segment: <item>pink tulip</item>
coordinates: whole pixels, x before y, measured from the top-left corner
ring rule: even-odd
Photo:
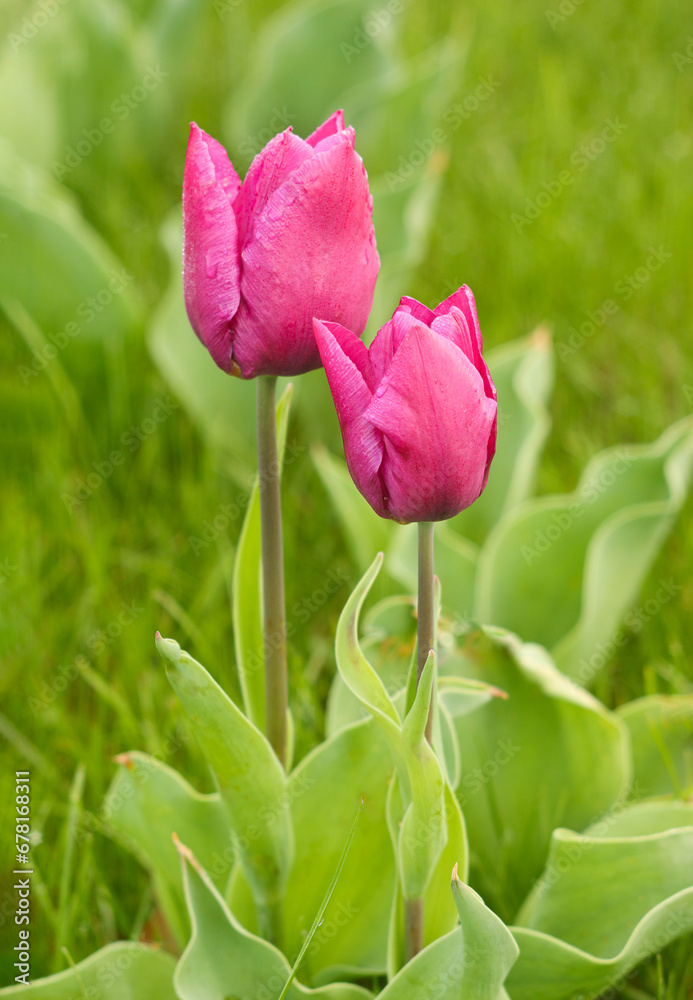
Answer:
[[[261,375],[296,375],[321,366],[312,326],[313,315],[319,315],[362,333],[370,311],[379,264],[372,221],[372,200],[363,163],[354,148],[354,130],[344,127],[343,112],[337,111],[305,141],[293,134],[290,128],[274,137],[255,158],[242,184],[222,145],[192,123],[187,152],[183,188],[184,247],[183,270],[186,309],[193,328],[220,368],[248,379]]]
[[[495,450],[497,405],[495,389],[482,356],[482,340],[472,291],[465,285],[432,311],[412,298],[404,297],[368,350],[356,335],[338,323],[315,320],[315,334],[340,421],[348,467],[359,490],[379,515],[403,522],[443,520],[452,517],[474,502],[484,489]]]

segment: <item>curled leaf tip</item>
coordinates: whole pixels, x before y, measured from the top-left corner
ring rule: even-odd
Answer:
[[[508,700],[509,696],[507,692],[499,688],[491,686],[490,691],[492,697],[499,698],[504,700]]]
[[[127,752],[116,755],[112,758],[113,762],[126,767],[129,771],[134,769],[134,764],[131,755]]]
[[[181,652],[181,648],[178,642],[172,639],[164,638],[157,632],[155,641],[158,650],[164,659],[174,662],[178,660]]]
[[[451,882],[453,885],[459,880],[458,875],[458,863],[456,862],[453,867],[452,872],[451,878]]]

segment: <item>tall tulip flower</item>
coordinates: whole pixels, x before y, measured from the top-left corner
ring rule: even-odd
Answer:
[[[482,339],[472,291],[465,285],[432,311],[412,298],[403,297],[391,320],[383,326],[368,350],[357,336],[340,324],[315,319],[315,334],[340,421],[348,467],[359,490],[379,515],[402,522],[419,521],[417,685],[435,641],[434,550],[433,521],[450,518],[475,501],[484,489],[495,450],[497,415],[496,392],[482,355]],[[405,938],[408,959],[420,951],[423,944],[423,899],[405,900]],[[433,702],[426,731],[430,742],[433,725]]]
[[[184,253],[183,274],[186,307],[192,327],[221,369],[249,379],[259,375],[294,376],[321,366],[312,326],[313,315],[337,322],[360,334],[364,330],[370,311],[379,264],[372,220],[372,200],[363,163],[354,149],[354,128],[344,128],[343,112],[337,111],[305,141],[288,129],[274,137],[256,157],[242,183],[221,144],[192,123],[183,184]]]
[[[347,463],[357,487],[379,515],[402,522],[428,522],[450,518],[474,502],[485,487],[496,441],[496,393],[482,354],[482,340],[472,291],[465,285],[432,311],[412,298],[404,297],[368,350],[354,333],[333,322],[315,320],[315,333],[341,425]]]
[[[274,137],[254,160],[242,183],[221,144],[192,123],[188,145],[183,186],[183,279],[186,308],[192,327],[221,369],[247,379],[259,376],[257,396],[258,457],[262,536],[266,733],[282,763],[286,763],[287,714],[286,627],[280,492],[275,417],[277,376],[293,376],[321,366],[311,320],[317,314],[361,333],[367,321],[379,266],[372,220],[372,200],[363,163],[354,150],[354,129],[344,127],[343,112],[337,111],[304,141],[289,129]]]

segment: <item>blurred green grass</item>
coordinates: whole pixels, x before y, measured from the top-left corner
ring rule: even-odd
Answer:
[[[688,10],[672,0],[617,0],[579,5],[558,24],[546,14],[573,6],[540,0],[513,5],[472,0],[462,5],[409,0],[398,24],[404,49],[412,57],[449,35],[463,40],[466,53],[447,112],[491,75],[498,87],[457,125],[445,125],[449,159],[424,262],[405,291],[433,305],[464,281],[474,289],[487,346],[521,335],[544,319],[553,327],[559,353],[552,430],[538,491],[570,490],[589,456],[610,443],[651,440],[693,405],[692,243],[693,63],[679,65],[691,33]],[[51,368],[23,382],[17,366],[31,364],[31,350],[5,316],[1,326],[0,635],[2,720],[0,811],[9,816],[13,773],[31,753],[34,816],[44,841],[33,853],[41,881],[33,922],[33,975],[65,967],[62,945],[76,961],[107,941],[146,928],[155,937],[147,879],[128,855],[98,832],[78,844],[71,871],[63,872],[68,792],[79,764],[86,768],[82,807],[95,816],[114,769],[109,759],[123,749],[176,747],[166,758],[206,791],[211,784],[155,654],[153,632],[176,634],[230,689],[236,684],[229,607],[232,557],[241,517],[196,554],[188,543],[240,489],[228,462],[214,453],[180,406],[132,451],[122,436],[151,417],[159,399],[176,401],[148,355],[141,323],[93,370],[72,363],[81,349],[73,343]],[[0,126],[25,158],[48,170],[67,141],[49,142],[53,112],[41,90],[29,121],[12,119],[13,104],[28,104],[21,57],[55,38],[55,98],[75,109],[88,91],[113,97],[134,84],[123,65],[119,38],[127,45],[144,16],[168,14],[184,40],[165,95],[146,147],[137,130],[136,114],[62,179],[89,221],[132,274],[147,316],[155,308],[169,280],[167,259],[159,241],[159,226],[178,201],[190,118],[223,137],[227,108],[244,98],[241,88],[259,29],[278,4],[248,0],[219,12],[213,3],[71,2],[14,53],[9,38],[38,6],[8,0],[0,13],[5,101]],[[693,530],[689,503],[649,577],[643,601],[671,576],[683,589],[614,659],[597,693],[610,705],[646,692],[690,689],[693,640],[691,635]],[[356,576],[306,449],[287,469],[285,500],[289,608],[321,586],[329,567]],[[332,673],[331,639],[347,583],[291,639],[292,686],[298,718],[299,754],[322,733],[324,700]],[[72,513],[61,498],[116,448],[125,460]],[[664,957],[665,997],[690,997],[691,973],[685,949],[676,945]],[[619,308],[562,362],[560,345],[610,298]],[[568,168],[575,175],[521,232],[512,221]],[[628,297],[618,288],[647,261],[652,246],[672,255]],[[580,171],[579,148],[591,145],[611,119],[627,126]],[[81,656],[91,665],[61,691],[60,672]],[[0,901],[10,886],[8,841],[1,851]],[[71,407],[53,372],[64,371],[80,407]],[[0,977],[9,982],[11,962],[2,952]],[[657,994],[656,973],[645,970],[646,987]],[[117,631],[125,602],[133,620]],[[230,145],[232,156],[245,166],[243,150]],[[60,906],[60,879],[70,890]]]

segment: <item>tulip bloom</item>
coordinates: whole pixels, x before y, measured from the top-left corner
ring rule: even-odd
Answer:
[[[363,163],[354,148],[354,130],[344,127],[343,112],[337,111],[305,141],[289,129],[274,137],[255,158],[242,184],[222,145],[192,123],[187,152],[183,188],[184,251],[183,270],[186,309],[193,329],[222,370],[247,378],[263,375],[296,375],[321,366],[312,326],[312,316],[319,315],[361,333],[366,325],[379,266],[372,220],[372,200]]]
[[[497,405],[495,389],[482,356],[482,340],[473,296],[469,287],[463,286],[433,311],[412,298],[403,297],[391,320],[382,327],[368,350],[355,334],[337,323],[315,320],[315,334],[340,421],[348,467],[359,490],[379,515],[401,522],[426,522],[450,518],[474,502],[484,489],[495,450]]]

